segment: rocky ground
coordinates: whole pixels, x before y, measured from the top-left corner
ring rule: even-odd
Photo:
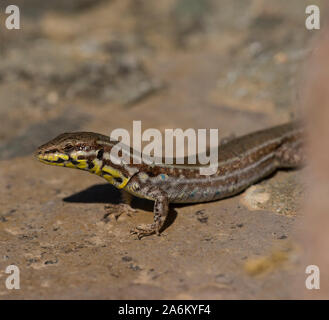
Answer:
[[[164,298],[220,299],[235,298],[294,298],[289,285],[293,280],[299,263],[299,252],[292,238],[300,219],[300,203],[305,192],[300,180],[302,171],[288,171],[280,172],[236,197],[212,203],[172,207],[167,227],[160,237],[154,236],[138,240],[129,234],[130,227],[152,221],[152,203],[135,199],[132,206],[139,211],[131,217],[121,216],[118,220],[104,219],[104,204],[119,202],[119,192],[98,177],[82,172],[43,165],[34,158],[33,153],[37,146],[65,131],[94,131],[109,135],[114,128],[124,128],[131,131],[133,120],[142,120],[142,128],[219,128],[221,136],[237,135],[273,125],[298,117],[300,69],[310,52],[309,45],[314,33],[305,29],[305,8],[309,1],[176,0],[162,1],[130,0],[80,0],[68,1],[16,0],[21,9],[21,30],[9,31],[0,24],[0,270],[0,299],[61,298],[139,299]],[[5,267],[11,264],[18,265],[21,273],[21,289],[8,291],[5,286]],[[6,1],[2,1],[0,22],[4,20]]]

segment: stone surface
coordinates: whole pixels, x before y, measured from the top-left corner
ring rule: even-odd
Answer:
[[[299,257],[291,237],[300,218],[298,206],[303,190],[299,181],[300,171],[280,172],[256,187],[268,195],[256,211],[243,203],[244,194],[218,202],[172,207],[167,227],[160,237],[154,236],[138,240],[129,234],[130,227],[152,221],[152,203],[134,199],[133,206],[138,212],[130,217],[122,215],[117,221],[105,219],[104,205],[119,202],[119,192],[99,178],[88,173],[43,165],[33,158],[33,152],[38,145],[63,132],[80,130],[100,132],[109,135],[112,129],[123,128],[132,131],[132,120],[142,120],[142,128],[219,128],[220,136],[238,135],[286,121],[298,115],[297,81],[300,67],[309,52],[306,45],[312,36],[304,27],[306,1],[217,1],[192,1],[193,5],[184,0],[158,1],[113,0],[109,1],[86,1],[60,2],[60,6],[38,6],[45,1],[33,0],[38,11],[28,10],[22,2],[22,29],[11,33],[1,28],[0,69],[0,299],[33,298],[134,299],[175,298],[183,299],[278,298],[294,297],[289,289]],[[17,265],[21,272],[21,289],[9,291],[5,286],[5,267],[11,264]]]

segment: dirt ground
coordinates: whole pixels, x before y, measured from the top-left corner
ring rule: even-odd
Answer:
[[[123,128],[132,131],[132,120],[141,120],[143,129],[152,128],[218,128],[221,136],[238,135],[294,119],[299,117],[299,81],[303,64],[310,53],[310,46],[314,32],[305,28],[305,9],[310,1],[228,0],[76,0],[72,1],[16,0],[21,10],[21,30],[9,31],[4,28],[4,10],[8,1],[2,1],[0,11],[0,299],[165,299],[292,298],[296,296],[290,287],[300,263],[299,251],[292,237],[300,220],[300,204],[305,192],[301,179],[302,170],[280,172],[235,197],[206,204],[172,206],[167,227],[160,237],[154,236],[138,240],[128,233],[131,227],[152,221],[152,202],[134,199],[133,206],[139,211],[130,217],[122,215],[117,221],[105,218],[104,204],[119,202],[119,191],[101,179],[88,173],[43,165],[33,157],[36,147],[61,133],[72,131],[93,131],[109,135],[114,128]],[[5,267],[12,263],[20,268],[21,290],[7,290],[5,286]]]

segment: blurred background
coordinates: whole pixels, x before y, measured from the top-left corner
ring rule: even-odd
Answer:
[[[180,127],[219,128],[221,134],[242,133],[252,126],[256,129],[290,119],[295,112],[294,108],[298,100],[296,81],[302,60],[308,55],[307,45],[312,33],[305,28],[305,9],[308,1],[286,1],[252,0],[248,1],[172,0],[154,2],[139,0],[84,0],[60,1],[17,0],[16,4],[21,8],[21,30],[7,30],[4,25],[6,5],[12,2],[4,0],[1,5],[0,52],[1,56],[0,71],[0,119],[3,119],[0,130],[0,158],[5,159],[26,154],[49,138],[66,130],[94,130],[109,134],[111,130],[118,127],[130,129],[132,120],[142,120],[145,125],[162,129]]]
[[[166,236],[135,241],[129,237],[129,226],[152,220],[150,211],[144,210],[135,217],[116,223],[102,220],[104,215],[103,206],[110,192],[115,202],[119,195],[109,186],[103,186],[98,178],[85,174],[43,166],[31,157],[36,147],[61,133],[69,131],[93,131],[109,135],[114,128],[124,128],[131,131],[133,120],[142,120],[143,128],[218,128],[221,136],[238,135],[301,117],[304,65],[311,54],[316,32],[305,29],[305,7],[310,4],[324,5],[322,1],[287,0],[74,0],[68,1],[14,0],[21,13],[21,30],[5,29],[5,8],[14,1],[1,0],[0,8],[0,231],[1,267],[12,263],[21,266],[26,290],[8,293],[4,288],[0,290],[2,297],[93,298],[282,298],[294,296],[287,283],[291,283],[298,257],[290,242],[303,193],[298,172],[284,172],[275,176],[272,182],[266,181],[252,194],[267,193],[271,198],[267,203],[247,206],[243,196],[208,205],[204,211],[202,204],[180,208],[174,222],[166,231]],[[284,243],[284,249],[276,249]]]

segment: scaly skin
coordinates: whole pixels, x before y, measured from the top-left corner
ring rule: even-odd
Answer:
[[[133,149],[126,148],[131,160],[128,164],[122,163],[116,164],[111,160],[110,155],[112,148],[118,143],[103,135],[91,132],[64,133],[38,148],[37,156],[40,161],[47,164],[79,169],[88,171],[104,178],[118,189],[122,189],[137,197],[149,199],[154,201],[154,223],[138,226],[131,231],[140,237],[154,233],[159,234],[168,213],[169,203],[188,203],[212,201],[235,195],[280,168],[300,166],[304,161],[302,149],[302,129],[295,122],[282,125],[259,131],[237,138],[219,146],[218,165],[217,172],[210,176],[200,175],[200,164],[189,165],[184,157],[184,164],[155,164],[151,165],[144,163],[134,164],[132,160]]]

